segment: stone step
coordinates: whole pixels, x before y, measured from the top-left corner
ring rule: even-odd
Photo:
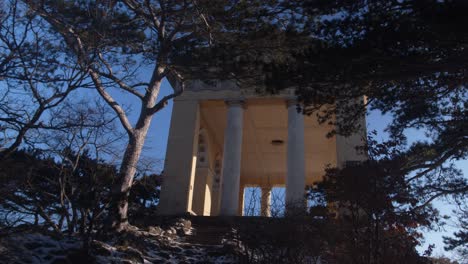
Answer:
[[[184,239],[186,242],[191,243],[203,245],[221,245],[224,237],[231,232],[232,228],[230,223],[221,218],[217,217],[194,217],[190,219],[192,224],[192,233]]]
[[[194,226],[192,230],[192,234],[188,235],[190,236],[185,237],[185,241],[198,244],[211,245],[221,245],[222,240],[229,232],[230,234],[231,229],[227,228],[211,227],[200,227]]]

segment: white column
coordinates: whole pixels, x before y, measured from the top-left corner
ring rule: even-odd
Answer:
[[[304,117],[302,113],[297,113],[296,100],[290,100],[287,102],[288,114],[288,130],[287,153],[287,166],[286,189],[286,207],[287,213],[298,210],[300,211],[304,209],[305,204],[305,157],[304,134]]]
[[[261,190],[261,216],[267,217],[271,217],[271,187],[262,187]]]
[[[183,214],[191,211],[192,207],[193,193],[197,156],[198,140],[200,117],[198,101],[190,100],[174,100],[166,157],[164,171],[164,179],[161,189],[159,209],[160,214],[165,215],[170,215]]]
[[[223,178],[222,185],[220,215],[229,216],[233,216],[238,214],[239,194],[240,177],[241,167],[242,132],[243,128],[243,101],[238,100],[236,101],[231,101],[227,102],[227,123],[224,136],[224,147],[222,177]]]
[[[366,114],[367,113],[363,112],[359,119],[355,120],[355,125],[357,125],[358,130],[351,134],[347,136],[340,135],[339,133],[336,135],[336,143],[337,167],[341,168],[345,167],[348,161],[364,161],[368,159],[367,153],[363,153],[355,148],[362,147],[366,145],[367,138],[366,119]],[[345,112],[347,108],[351,106],[356,107],[361,106],[365,108],[366,102],[366,97],[358,97],[345,101],[341,100],[336,102],[337,113],[336,114],[336,119],[337,125],[341,122],[343,122],[346,117],[347,113]],[[338,132],[339,132],[339,127],[337,126],[336,128]]]

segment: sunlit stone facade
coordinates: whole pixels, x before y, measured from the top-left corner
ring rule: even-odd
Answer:
[[[324,175],[326,165],[341,166],[347,161],[359,161],[367,158],[356,151],[355,147],[363,144],[366,133],[364,116],[360,121],[363,129],[358,133],[346,138],[340,136],[327,138],[326,134],[333,128],[326,124],[319,124],[314,114],[307,116],[298,113],[295,98],[292,92],[287,90],[282,94],[265,96],[239,89],[234,84],[220,82],[214,86],[199,82],[189,84],[185,92],[174,100],[173,110],[168,142],[159,210],[163,215],[191,214],[208,216],[219,215],[242,215],[244,187],[260,187],[262,191],[261,200],[261,215],[270,216],[271,187],[285,187],[286,210],[289,205],[296,207],[305,206],[305,187],[321,180]]]

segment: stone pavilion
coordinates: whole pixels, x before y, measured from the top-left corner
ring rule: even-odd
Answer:
[[[297,111],[297,103],[292,91],[287,90],[281,94],[265,96],[242,90],[228,81],[209,85],[200,81],[195,81],[187,85],[183,94],[174,100],[160,199],[159,212],[164,215],[192,214],[206,216],[231,216],[242,215],[244,203],[244,187],[261,187],[261,212],[263,216],[270,216],[271,187],[285,187],[285,204],[305,204],[305,187],[321,180],[324,175],[326,165],[341,166],[348,161],[357,161],[366,160],[365,156],[357,152],[355,147],[363,144],[366,133],[365,128],[365,118],[361,119],[361,131],[349,137],[338,136],[327,139],[326,134],[333,128],[326,124],[319,124],[315,115],[303,115]]]

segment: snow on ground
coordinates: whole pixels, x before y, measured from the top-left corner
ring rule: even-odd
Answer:
[[[75,239],[69,238],[55,239],[50,236],[37,233],[17,233],[0,240],[1,254],[0,263],[30,263],[34,264],[51,263],[58,263],[66,261],[67,256],[81,248],[82,243]]]
[[[230,247],[225,245],[201,245],[184,242],[184,237],[191,234],[193,228],[180,225],[163,230],[159,227],[150,227],[145,230],[135,229],[123,234],[108,241],[102,241],[94,240],[90,242],[88,251],[83,250],[83,243],[76,237],[59,237],[47,232],[31,231],[20,231],[0,238],[0,263],[30,263],[35,264],[80,263],[125,263],[129,264],[144,263],[212,263],[221,264],[236,263],[235,259],[230,253]]]

